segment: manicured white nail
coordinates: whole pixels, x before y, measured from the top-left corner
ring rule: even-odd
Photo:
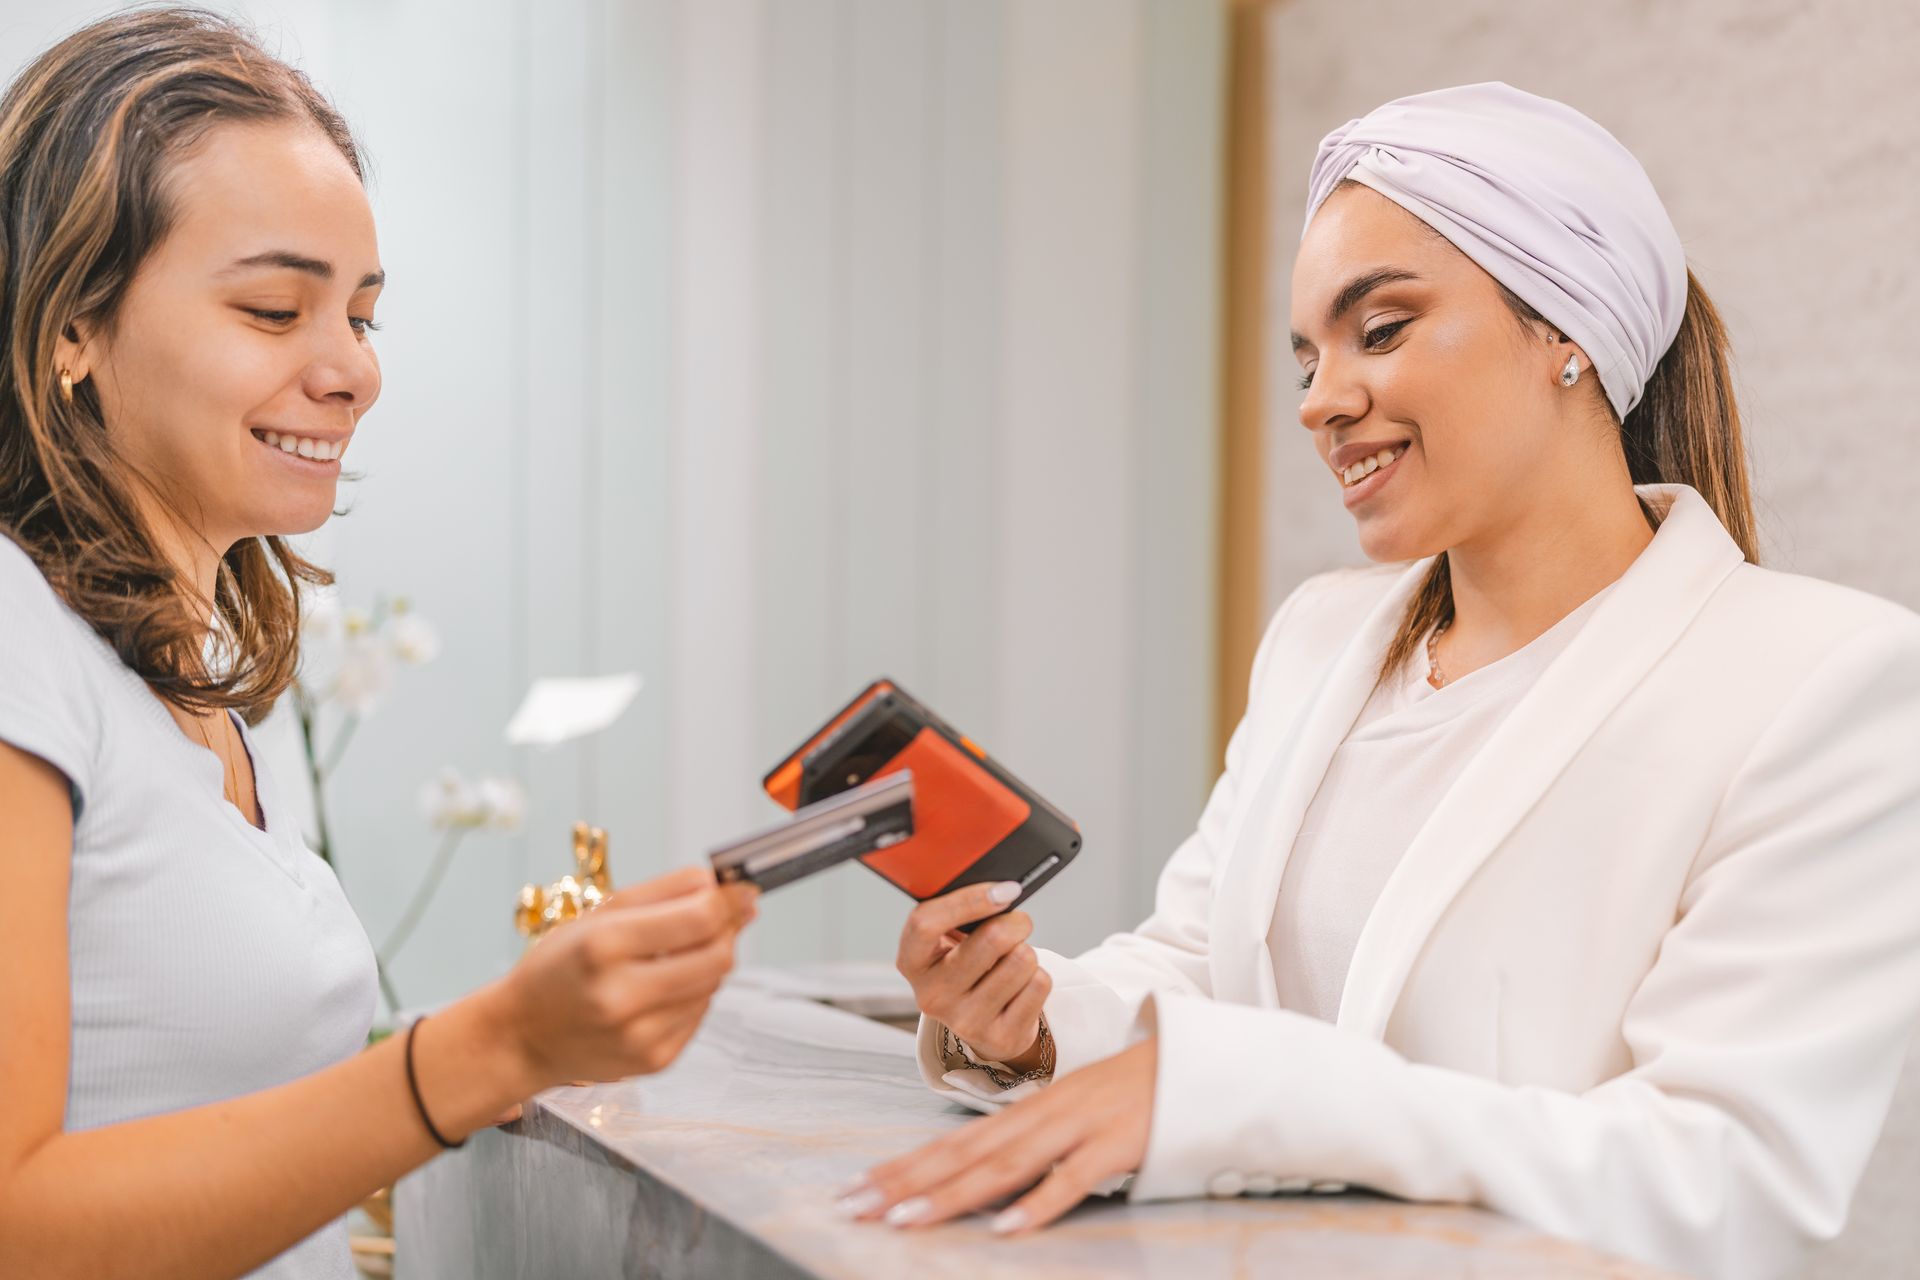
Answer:
[[[988,894],[992,902],[999,904],[1005,904],[1013,901],[1020,895],[1021,887],[1018,882],[1010,881],[1003,881],[995,884]]]
[[[849,1218],[859,1218],[878,1208],[884,1201],[884,1196],[878,1189],[866,1188],[843,1196],[835,1203],[835,1209],[841,1216]]]
[[[1030,1223],[1030,1215],[1024,1207],[1014,1206],[1003,1211],[993,1218],[990,1225],[992,1231],[997,1234],[1008,1234],[1020,1230]]]
[[[931,1201],[925,1197],[915,1197],[894,1206],[885,1216],[885,1221],[889,1226],[902,1227],[914,1224],[926,1218],[932,1210]]]

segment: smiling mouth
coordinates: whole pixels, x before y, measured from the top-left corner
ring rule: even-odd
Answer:
[[[1343,488],[1351,488],[1361,483],[1376,471],[1397,461],[1406,451],[1410,445],[1403,443],[1397,446],[1382,450],[1348,466],[1339,476]]]
[[[337,460],[344,452],[347,440],[328,441],[282,434],[274,431],[256,429],[251,432],[255,439],[272,448],[317,462],[327,462]]]

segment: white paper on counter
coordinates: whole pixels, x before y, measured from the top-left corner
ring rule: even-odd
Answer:
[[[601,677],[536,679],[506,728],[506,741],[516,745],[552,746],[608,727],[627,709],[644,683],[636,672]]]

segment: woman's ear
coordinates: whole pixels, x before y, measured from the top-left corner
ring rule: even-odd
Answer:
[[[1581,347],[1565,334],[1557,331],[1552,331],[1550,348],[1552,363],[1552,375],[1557,382],[1565,382],[1563,377],[1569,356],[1577,358],[1579,375],[1583,376],[1593,368],[1592,362]]]
[[[78,321],[72,321],[63,327],[55,348],[55,378],[64,372],[69,375],[74,385],[82,383],[91,375],[94,357],[94,344],[90,326]]]

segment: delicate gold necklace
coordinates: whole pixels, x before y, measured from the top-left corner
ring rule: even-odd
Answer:
[[[221,759],[223,770],[223,795],[237,808],[241,808],[237,771],[229,755],[225,755],[215,747],[202,717],[195,715],[195,723],[208,749]],[[231,726],[223,726],[222,742],[228,743],[231,732]],[[224,722],[226,718],[224,710],[221,715]]]

